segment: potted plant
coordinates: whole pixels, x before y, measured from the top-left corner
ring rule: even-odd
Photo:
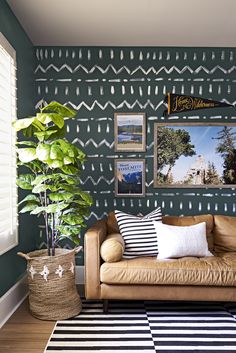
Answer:
[[[30,192],[19,204],[24,204],[21,213],[28,212],[33,215],[42,216],[45,226],[47,249],[35,251],[27,254],[19,253],[19,255],[25,257],[28,263],[27,268],[28,272],[30,309],[33,315],[41,319],[50,319],[57,320],[71,317],[79,313],[81,309],[80,299],[76,290],[74,274],[75,262],[75,253],[79,251],[81,247],[71,250],[62,249],[57,246],[60,241],[67,238],[78,245],[80,241],[79,236],[81,228],[85,226],[84,219],[88,215],[92,200],[89,194],[81,190],[79,177],[86,154],[65,138],[66,131],[65,120],[76,116],[75,111],[54,101],[46,105],[42,105],[35,116],[17,120],[12,124],[17,132],[21,131],[28,140],[17,142],[18,165],[26,167],[28,172],[18,174],[17,186]]]

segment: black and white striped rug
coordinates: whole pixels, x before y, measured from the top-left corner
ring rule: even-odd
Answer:
[[[58,321],[46,348],[44,353],[73,353],[77,352],[84,353],[126,353],[131,352],[154,353],[158,352],[167,353],[208,352],[215,353],[236,352],[236,303],[224,304],[220,303],[162,302],[139,302],[124,301],[110,302],[109,314],[103,314],[102,303],[94,301],[84,301],[81,315],[74,318],[62,321]]]

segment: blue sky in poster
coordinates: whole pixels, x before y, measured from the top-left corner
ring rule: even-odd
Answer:
[[[223,167],[223,160],[220,154],[216,152],[216,148],[219,142],[220,141],[213,139],[218,136],[218,132],[222,130],[223,126],[186,126],[170,126],[175,130],[180,129],[184,129],[189,132],[191,138],[191,142],[195,147],[196,156],[188,157],[181,157],[177,160],[175,165],[172,170],[172,174],[175,182],[184,179],[188,170],[193,164],[195,162],[198,155],[202,155],[206,163],[213,162],[220,176],[222,175]],[[233,129],[232,131],[236,133],[236,127],[232,127]],[[164,174],[168,168],[164,168],[163,170]]]

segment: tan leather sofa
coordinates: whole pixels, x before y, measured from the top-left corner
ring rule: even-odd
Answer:
[[[124,259],[114,262],[105,262],[101,259],[100,252],[101,245],[108,238],[120,232],[113,212],[111,212],[106,220],[100,220],[85,233],[85,295],[87,299],[94,299],[161,300],[186,300],[209,301],[236,301],[236,217],[217,215],[203,215],[183,217],[167,216],[163,218],[163,223],[182,226],[191,225],[202,222],[206,222],[208,247],[215,257],[199,258],[188,257],[177,259],[159,260],[155,257],[143,257],[131,259]]]

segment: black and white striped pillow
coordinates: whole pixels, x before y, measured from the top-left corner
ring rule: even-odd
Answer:
[[[122,258],[133,258],[141,256],[157,256],[158,252],[157,236],[155,228],[153,222],[153,220],[162,222],[161,208],[159,206],[157,209],[142,218],[135,216],[127,214],[121,211],[115,210],[115,214],[119,229],[125,243],[125,250]]]

